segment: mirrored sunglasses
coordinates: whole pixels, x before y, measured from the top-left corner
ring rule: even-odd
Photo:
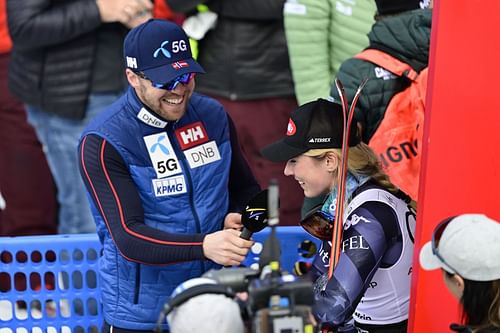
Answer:
[[[315,237],[321,240],[332,240],[333,230],[333,223],[335,218],[331,215],[321,210],[323,204],[316,206],[307,213],[305,217],[301,220],[299,224],[310,234]]]
[[[438,248],[439,244],[439,242],[442,236],[444,231],[448,225],[455,217],[455,216],[446,219],[442,222],[436,226],[432,235],[432,239],[431,243],[432,253],[443,263],[449,268],[454,271],[450,273],[456,273],[458,274],[457,270],[447,263],[446,261],[439,252]]]
[[[136,72],[137,75],[143,79],[144,79],[148,80],[152,82],[153,87],[160,89],[171,91],[173,90],[181,83],[185,85],[188,84],[195,77],[196,73],[186,73],[181,75],[166,83],[161,84],[155,83],[151,80],[142,72]]]

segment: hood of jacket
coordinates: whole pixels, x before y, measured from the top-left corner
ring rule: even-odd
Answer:
[[[368,35],[370,43],[370,47],[384,51],[395,56],[401,60],[411,65],[418,71],[428,65],[430,38],[430,33],[432,21],[432,12],[429,8],[424,10],[418,9],[416,10],[407,12],[397,15],[384,18],[374,24],[371,31]]]

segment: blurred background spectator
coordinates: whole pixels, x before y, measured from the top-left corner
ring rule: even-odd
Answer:
[[[59,207],[59,233],[81,233],[96,232],[81,179],[78,172],[77,155],[77,144],[82,130],[91,118],[117,99],[126,86],[122,53],[122,41],[129,28],[137,25],[151,16],[152,3],[148,0],[108,0],[86,1],[60,0],[35,0],[29,1],[7,0],[7,16],[13,44],[12,55],[9,71],[9,88],[14,95],[25,103],[29,121],[33,126],[43,147],[56,184]]]
[[[376,0],[377,12],[374,23],[368,35],[369,41],[368,52],[380,54],[377,60],[364,58],[359,54],[343,62],[336,76],[342,83],[350,103],[362,81],[368,79],[356,106],[355,115],[361,127],[362,140],[372,148],[384,163],[385,172],[391,177],[391,181],[414,199],[417,199],[420,157],[418,153],[421,137],[419,130],[424,126],[419,121],[423,119],[425,92],[427,84],[426,77],[428,65],[432,11],[426,8],[430,6],[429,1],[411,0],[404,1]],[[398,73],[393,69],[379,65],[379,59],[392,64],[396,61],[409,68],[402,73]],[[340,100],[338,90],[334,84],[331,89],[331,95],[336,101]],[[402,66],[391,66],[397,69]]]
[[[57,206],[55,194],[55,185],[40,144],[32,127],[27,121],[23,105],[20,101],[11,95],[7,87],[7,75],[10,58],[11,42],[8,31],[6,13],[6,0],[0,0],[0,7],[0,190],[5,205],[0,205],[0,236],[13,236],[51,234],[56,233],[56,216]]]
[[[289,0],[285,4],[284,13],[285,30],[296,95],[299,105],[321,98],[327,98],[330,94],[330,89],[334,78],[342,62],[358,53],[368,45],[368,39],[367,35],[373,23],[376,9],[374,0]]]

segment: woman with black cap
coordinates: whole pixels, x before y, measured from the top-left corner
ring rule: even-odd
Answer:
[[[312,197],[327,193],[326,201],[308,213],[300,224],[310,233],[323,241],[309,274],[314,279],[315,299],[313,313],[323,329],[339,332],[356,332],[356,328],[369,333],[379,332],[392,333],[406,332],[410,292],[415,214],[408,197],[392,184],[382,170],[374,153],[366,144],[362,143],[356,132],[357,122],[352,122],[350,134],[343,140],[344,117],[341,105],[321,99],[303,105],[293,112],[288,124],[286,137],[264,148],[261,155],[274,162],[286,162],[285,175],[294,177],[302,188],[306,197]],[[343,173],[343,156],[347,156],[346,175],[343,181],[338,175]],[[341,222],[335,220],[336,211],[343,211]],[[348,144],[348,154],[341,151],[343,141]],[[336,205],[337,197],[346,198],[342,205]],[[341,237],[331,238],[335,230],[341,231]],[[345,190],[336,185],[345,180]]]

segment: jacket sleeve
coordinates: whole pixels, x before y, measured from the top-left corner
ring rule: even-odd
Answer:
[[[83,0],[76,0],[68,1],[54,5],[52,0],[31,0],[27,1],[11,0],[7,0],[7,14],[10,34],[16,48],[33,49],[64,43],[89,32],[95,29],[101,25],[101,20],[98,8],[95,1]]]
[[[329,42],[329,27],[332,8],[330,1],[307,0],[285,2],[284,15],[285,29],[292,72],[295,87],[295,91],[299,105],[321,98],[329,97],[330,85],[332,81],[333,72],[330,66],[330,58],[331,54]]]

